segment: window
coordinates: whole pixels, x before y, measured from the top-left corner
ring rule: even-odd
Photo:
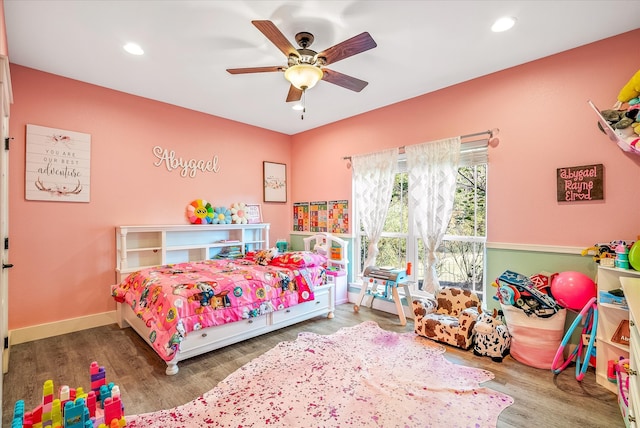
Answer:
[[[447,232],[439,249],[437,271],[441,286],[455,286],[475,291],[480,296],[484,296],[484,276],[486,232],[486,199],[487,167],[486,144],[469,143],[463,144],[457,178],[455,201]],[[413,232],[413,218],[408,196],[408,175],[405,171],[406,158],[402,154],[399,159],[391,201],[382,236],[379,243],[379,254],[376,261],[377,266],[405,267],[407,261],[412,263],[412,278],[421,289],[424,276],[423,268],[424,245],[417,232]],[[358,276],[362,275],[364,262],[367,256],[368,240],[360,228],[354,240],[355,252],[354,266],[358,268]]]

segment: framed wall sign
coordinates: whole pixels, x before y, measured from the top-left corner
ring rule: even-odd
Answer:
[[[26,148],[25,195],[26,200],[69,202],[90,202],[90,171],[91,135],[83,133],[27,124]]]
[[[604,169],[603,164],[596,164],[591,165],[557,168],[557,202],[573,202],[599,200],[604,200]]]
[[[286,164],[276,163],[264,161],[263,164],[263,175],[264,197],[264,202],[287,202],[287,197],[286,168]]]
[[[245,204],[245,215],[247,219],[249,224],[253,224],[262,223],[262,219],[261,208],[259,204]]]

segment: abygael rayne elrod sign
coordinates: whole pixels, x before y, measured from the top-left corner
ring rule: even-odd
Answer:
[[[557,201],[562,202],[568,202],[598,200],[604,199],[604,169],[603,164],[597,164],[583,166],[565,167],[557,169]]]

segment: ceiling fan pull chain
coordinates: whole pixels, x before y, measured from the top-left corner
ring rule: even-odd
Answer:
[[[303,90],[302,93],[302,107],[301,120],[304,120],[304,114],[306,111],[306,90]]]

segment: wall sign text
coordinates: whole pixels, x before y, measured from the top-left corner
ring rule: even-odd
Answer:
[[[153,164],[159,168],[163,163],[168,171],[179,170],[182,177],[188,177],[195,178],[197,171],[206,172],[211,172],[216,173],[219,171],[218,156],[214,155],[210,160],[204,160],[190,159],[186,160],[181,157],[176,157],[175,151],[166,149],[156,145],[153,149],[153,153],[158,160]]]
[[[583,166],[565,167],[557,169],[557,201],[562,202],[572,202],[581,201],[600,200],[604,199],[604,169],[603,164],[596,164]]]

